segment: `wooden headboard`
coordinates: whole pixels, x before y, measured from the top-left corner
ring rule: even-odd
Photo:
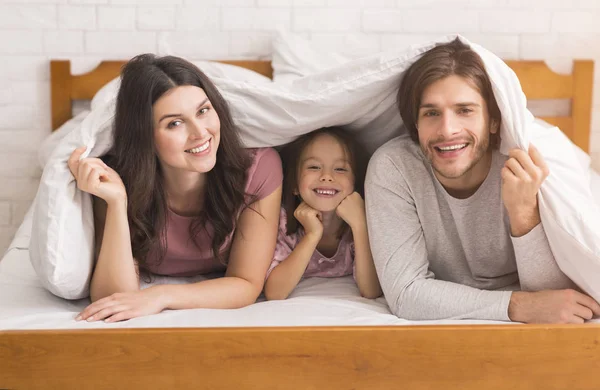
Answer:
[[[513,69],[519,78],[525,94],[529,100],[569,99],[571,103],[571,116],[541,117],[546,121],[558,127],[577,145],[585,151],[589,153],[592,101],[593,73],[593,60],[575,60],[572,74],[566,75],[555,73],[542,61],[507,61],[508,65]],[[72,76],[69,61],[61,60],[51,60],[51,85],[52,127],[54,131],[72,117],[72,104],[74,100],[91,100],[96,92],[104,85],[119,75],[121,67],[127,62],[123,61],[104,61],[95,69],[85,74]],[[270,61],[217,61],[250,69],[268,77],[272,78],[272,70]]]

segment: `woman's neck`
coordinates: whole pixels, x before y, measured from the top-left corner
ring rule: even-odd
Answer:
[[[185,216],[190,216],[197,215],[202,211],[206,189],[206,174],[202,173],[178,170],[163,170],[164,174],[165,190],[166,190],[168,207],[177,214]]]

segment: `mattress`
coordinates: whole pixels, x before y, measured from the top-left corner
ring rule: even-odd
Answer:
[[[209,327],[340,326],[440,324],[509,324],[495,321],[410,321],[398,318],[391,313],[384,298],[373,300],[362,298],[351,276],[331,279],[319,278],[309,278],[302,281],[286,301],[266,301],[261,297],[256,304],[244,308],[231,310],[201,309],[166,311],[159,314],[137,318],[117,323],[91,322],[78,322],[73,319],[89,303],[87,299],[75,301],[64,300],[51,294],[40,284],[29,260],[28,247],[32,221],[32,213],[30,209],[9,248],[0,262],[0,330],[35,329],[137,328],[158,327]],[[600,174],[591,171],[591,188],[600,206]],[[158,278],[152,283],[185,283],[193,280],[184,278]]]

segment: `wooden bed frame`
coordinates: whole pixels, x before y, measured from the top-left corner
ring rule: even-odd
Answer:
[[[597,389],[600,382],[596,375],[600,370],[600,324],[577,325],[505,325],[325,327],[206,328],[184,328],[44,331],[0,331],[0,389],[25,388],[245,388],[268,389],[288,388],[311,389],[346,388],[390,389],[395,388],[420,389],[454,388],[459,389]],[[556,75],[542,62],[511,61],[510,65],[518,75],[529,99],[572,99],[572,111],[569,117],[543,118],[559,127],[585,151],[589,150],[593,65],[592,61],[575,61],[573,75]],[[124,62],[104,62],[96,70],[84,75],[72,76],[69,61],[51,61],[52,121],[54,130],[70,118],[72,101],[78,99],[91,99],[99,88],[117,75]],[[269,76],[273,75],[270,63],[263,61],[227,61]]]

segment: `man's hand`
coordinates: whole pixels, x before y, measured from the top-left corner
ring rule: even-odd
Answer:
[[[586,320],[590,320],[595,316],[600,316],[600,305],[592,298],[584,294],[571,289],[564,290],[547,290],[536,292],[513,292],[510,301],[508,311],[509,318],[513,321],[528,323],[545,323],[564,324],[568,323],[581,324]]]
[[[511,233],[513,237],[519,237],[525,235],[541,222],[540,217],[537,198],[538,192],[543,182],[549,174],[549,170],[543,158],[537,149],[531,144],[528,153],[519,149],[512,149],[509,153],[509,157],[501,171],[502,183],[502,198],[509,217],[511,229]]]

